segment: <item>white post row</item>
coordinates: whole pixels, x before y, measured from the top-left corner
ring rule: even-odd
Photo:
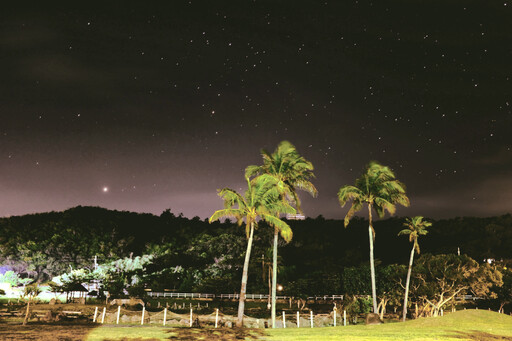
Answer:
[[[96,322],[97,315],[98,311],[98,307],[96,305],[93,319],[93,323]]]
[[[117,316],[116,320],[116,324],[119,324],[120,312],[121,306],[118,306]]]
[[[164,326],[166,325],[167,313],[167,308],[168,307],[164,308],[164,312],[163,325]]]

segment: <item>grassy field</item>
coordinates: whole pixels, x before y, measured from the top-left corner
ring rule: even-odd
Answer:
[[[165,328],[150,326],[103,326],[96,328],[90,332],[86,340],[91,341],[116,340],[193,340],[277,340],[281,341],[294,340],[388,340],[491,340],[512,341],[512,317],[494,312],[479,310],[466,310],[435,318],[424,318],[403,323],[389,323],[382,325],[367,326],[363,325],[340,327],[286,329],[264,330],[246,329],[242,330],[230,329]]]

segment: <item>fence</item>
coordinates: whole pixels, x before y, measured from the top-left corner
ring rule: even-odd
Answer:
[[[141,311],[126,310],[120,306],[114,309],[111,307],[100,307],[96,306],[92,321],[93,323],[108,324],[160,324],[160,325],[197,327],[203,325],[217,328],[222,326],[231,328],[235,324],[236,316],[225,315],[216,308],[213,313],[200,315],[195,314],[191,306],[190,312],[185,314],[178,314],[173,312],[167,307],[160,311],[147,311],[144,306]],[[309,328],[318,327],[337,326],[337,320],[342,326],[347,326],[347,316],[345,311],[340,315],[334,307],[332,312],[325,314],[314,314],[312,310],[306,314],[298,312],[288,312],[282,311],[282,315],[276,317],[275,324],[275,328]],[[244,319],[244,326],[254,328],[264,328],[271,327],[271,320],[246,317]],[[80,312],[68,312],[71,313],[76,313],[80,314]]]
[[[239,299],[239,294],[221,294],[193,293],[187,293],[165,292],[147,292],[148,296],[153,297],[160,298],[158,297],[167,298],[180,298],[213,299],[217,298],[224,299]],[[324,295],[320,296],[314,296],[308,297],[308,300],[343,300],[344,295]],[[246,294],[246,299],[259,300],[267,300],[270,296],[267,294]],[[276,299],[285,300],[294,298],[289,296],[276,296]]]
[[[208,299],[212,299],[216,297],[216,295],[215,294],[193,293],[185,293],[163,292],[147,292],[148,296],[153,297],[157,297],[184,298],[195,298],[202,299],[200,298]]]

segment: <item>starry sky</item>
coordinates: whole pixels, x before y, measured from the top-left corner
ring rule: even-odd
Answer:
[[[391,167],[407,187],[412,207],[399,209],[397,215],[422,215],[434,218],[495,215],[512,212],[512,62],[512,2],[460,0],[320,1],[187,1],[121,2],[117,3],[37,7],[5,6],[0,15],[0,120],[0,217],[64,209],[78,205],[93,205],[114,209],[159,214],[167,208],[190,217],[206,218],[223,205],[215,190],[224,186],[244,191],[243,171],[247,165],[261,163],[260,148],[273,150],[281,140],[288,140],[315,166],[317,199],[301,193],[305,215],[313,217],[342,218],[348,209],[340,207],[335,196],[340,186],[353,183],[371,159]]]

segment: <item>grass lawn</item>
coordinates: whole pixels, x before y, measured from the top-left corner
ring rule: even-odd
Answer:
[[[88,336],[87,341],[120,340],[128,340],[132,339],[143,340],[242,340],[277,340],[281,341],[294,340],[398,340],[499,340],[503,341],[508,340],[512,341],[512,316],[481,310],[466,310],[435,318],[424,318],[403,323],[390,323],[382,325],[367,326],[362,325],[342,327],[308,328],[267,329],[251,330],[222,329],[164,328],[152,326],[102,326],[95,329]]]

